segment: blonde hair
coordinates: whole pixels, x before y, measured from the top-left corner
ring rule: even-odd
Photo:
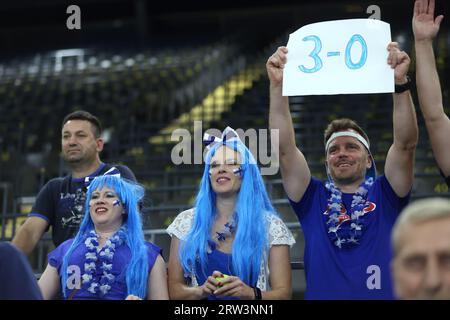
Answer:
[[[402,211],[393,228],[391,238],[394,255],[398,252],[399,240],[403,229],[405,225],[424,222],[431,220],[442,218],[450,218],[450,199],[444,198],[436,197],[433,198],[418,200],[411,203]]]

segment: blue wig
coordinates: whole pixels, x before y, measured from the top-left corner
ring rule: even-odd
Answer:
[[[264,252],[269,249],[267,214],[277,215],[268,196],[265,186],[255,159],[248,148],[239,140],[232,140],[214,144],[208,152],[205,158],[205,167],[195,205],[195,213],[192,227],[189,233],[180,245],[179,257],[184,272],[188,274],[193,271],[198,277],[200,271],[207,277],[206,273],[208,260],[207,253],[211,230],[214,224],[216,216],[216,197],[211,185],[209,175],[211,159],[218,148],[224,145],[239,153],[241,157],[241,185],[237,199],[234,218],[237,224],[236,235],[232,247],[232,259],[233,269],[236,275],[249,286],[255,286],[257,282],[262,260],[265,256]],[[195,270],[196,260],[200,265],[202,270]]]
[[[130,248],[131,254],[131,260],[127,266],[126,275],[127,295],[136,295],[145,300],[147,293],[147,288],[149,269],[147,249],[145,242],[141,217],[138,207],[139,201],[143,198],[145,191],[143,187],[133,182],[125,180],[116,176],[108,175],[95,177],[89,187],[86,195],[85,212],[80,228],[69,249],[64,256],[61,269],[62,277],[62,282],[61,284],[64,296],[67,298],[66,292],[67,272],[68,263],[73,252],[78,246],[83,245],[85,240],[89,235],[90,231],[94,230],[94,224],[90,216],[89,203],[92,196],[92,192],[105,186],[115,191],[126,211],[124,218],[123,225],[126,226],[125,239],[125,244]]]

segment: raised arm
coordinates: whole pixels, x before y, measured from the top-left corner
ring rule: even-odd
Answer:
[[[295,201],[300,201],[310,181],[311,177],[309,168],[305,158],[301,151],[296,147],[295,138],[295,134],[290,113],[288,97],[282,97],[283,68],[287,60],[286,56],[288,51],[286,47],[279,47],[275,53],[269,58],[266,64],[267,71],[270,82],[270,108],[269,121],[270,129],[275,129],[279,130],[279,151],[281,170],[284,188],[289,198]]]
[[[416,82],[419,101],[435,158],[440,168],[447,178],[450,174],[450,119],[445,115],[443,105],[441,88],[437,71],[435,58],[433,48],[433,40],[437,35],[444,16],[440,15],[434,18],[435,0],[415,0],[414,13],[412,23],[415,40],[416,60]]]
[[[412,188],[414,171],[414,161],[415,151],[418,139],[418,129],[415,111],[411,95],[409,90],[399,93],[394,93],[393,96],[393,124],[394,136],[393,143],[388,152],[385,164],[385,174],[395,193],[400,197],[406,196]],[[395,82],[398,86],[407,82],[407,74],[410,63],[410,58],[405,52],[400,50],[397,43],[394,42],[389,44],[388,49],[389,53],[388,60],[388,64],[394,69],[395,77]]]

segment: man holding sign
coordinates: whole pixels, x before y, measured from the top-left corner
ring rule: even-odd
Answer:
[[[400,50],[397,43],[390,43],[387,48],[388,52],[387,64],[393,69],[397,93],[393,94],[394,108],[393,112],[394,140],[387,154],[383,176],[376,177],[375,163],[370,152],[369,139],[363,130],[351,119],[339,119],[330,123],[325,133],[326,168],[329,179],[325,184],[311,176],[307,161],[295,142],[295,135],[290,114],[288,97],[282,95],[283,87],[284,68],[287,62],[288,48],[281,47],[269,58],[266,65],[270,83],[270,128],[279,130],[280,140],[280,162],[284,188],[301,223],[305,238],[306,299],[394,299],[390,275],[389,263],[391,258],[390,239],[391,230],[399,213],[408,202],[413,180],[414,155],[418,137],[417,121],[408,85],[409,81],[407,75],[410,63],[410,59],[406,53]]]

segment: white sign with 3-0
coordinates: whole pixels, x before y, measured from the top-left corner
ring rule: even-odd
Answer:
[[[290,34],[287,46],[288,52],[283,78],[283,96],[331,94],[382,93],[394,92],[394,71],[387,63],[388,52],[387,47],[391,40],[390,24],[374,19],[349,19],[316,23],[307,25]]]

